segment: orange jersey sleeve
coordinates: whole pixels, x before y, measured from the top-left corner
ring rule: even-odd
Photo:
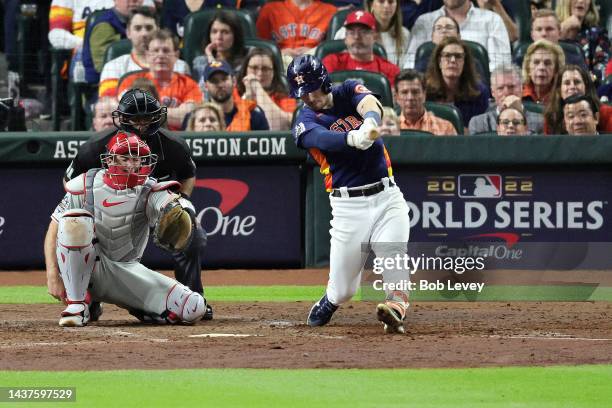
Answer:
[[[280,49],[303,47],[314,48],[323,40],[331,19],[337,10],[335,6],[317,0],[305,9],[301,10],[290,0],[282,2],[273,2],[265,4],[262,8],[257,23],[257,33],[259,37],[276,41]]]
[[[49,18],[49,30],[58,29],[62,29],[72,33],[73,10],[71,8],[67,7],[52,5],[50,9]]]

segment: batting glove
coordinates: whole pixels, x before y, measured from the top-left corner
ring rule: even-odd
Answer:
[[[362,150],[366,150],[375,142],[372,140],[368,137],[368,133],[366,133],[361,129],[356,130],[348,131],[347,138],[347,144],[358,149]]]

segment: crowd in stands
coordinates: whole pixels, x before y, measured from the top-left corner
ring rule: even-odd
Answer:
[[[528,2],[505,0],[206,0],[53,0],[50,7],[48,40],[53,48],[73,50],[66,74],[69,83],[86,83],[93,91],[84,96],[83,107],[91,112],[91,126],[95,131],[112,125],[112,107],[127,89],[138,87],[151,90],[168,109],[168,129],[201,132],[215,131],[290,130],[300,102],[289,96],[285,75],[287,64],[296,56],[309,53],[320,57],[331,75],[346,70],[366,84],[386,87],[393,100],[385,106],[382,130],[384,135],[397,135],[408,130],[440,135],[468,135],[496,133],[500,135],[612,133],[612,25],[612,7],[603,0],[532,0]]]

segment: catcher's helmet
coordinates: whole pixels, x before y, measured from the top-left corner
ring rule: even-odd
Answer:
[[[294,98],[299,98],[308,93],[321,89],[323,92],[328,93],[331,91],[331,82],[326,68],[318,58],[310,55],[302,55],[295,58],[289,65],[287,71],[287,77],[290,87],[290,96]]]
[[[117,131],[116,135],[111,138],[107,145],[107,153],[101,155],[102,166],[106,169],[105,178],[105,182],[113,188],[120,190],[133,187],[144,184],[148,176],[152,173],[157,161],[157,155],[151,153],[149,146],[135,134],[122,131]]]
[[[160,105],[159,101],[149,93],[140,89],[130,89],[124,93],[119,102],[118,109],[112,112],[113,121],[114,125],[118,128],[125,131],[135,133],[142,137],[148,136],[156,133],[166,120],[167,114],[167,108]]]

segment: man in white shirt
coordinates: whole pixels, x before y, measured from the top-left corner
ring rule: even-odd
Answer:
[[[416,21],[413,27],[407,53],[408,59],[404,68],[410,68],[414,66],[416,52],[419,46],[431,39],[434,22],[439,16],[446,15],[455,19],[459,25],[462,39],[477,42],[484,46],[488,51],[490,63],[490,72],[500,65],[509,65],[511,60],[511,52],[509,36],[502,19],[499,15],[491,11],[477,8],[468,0],[444,0],[444,6],[438,10],[421,15]]]
[[[101,73],[100,84],[98,93],[99,97],[107,96],[116,97],[118,81],[126,73],[133,71],[145,70],[149,68],[146,58],[147,45],[153,33],[159,29],[155,15],[151,9],[146,7],[139,7],[130,13],[127,24],[126,35],[128,39],[132,42],[132,52],[114,59],[105,64]],[[188,65],[183,60],[177,60],[172,71],[183,74],[190,74]]]

